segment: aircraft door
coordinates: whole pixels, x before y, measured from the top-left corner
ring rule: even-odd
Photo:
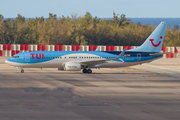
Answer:
[[[27,53],[25,55],[25,62],[29,62],[30,60],[30,55],[31,54]]]
[[[141,61],[141,54],[139,52],[137,55],[137,61]]]

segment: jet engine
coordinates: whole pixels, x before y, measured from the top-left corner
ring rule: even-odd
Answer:
[[[80,71],[81,69],[81,65],[78,63],[65,63],[64,66],[64,71]]]

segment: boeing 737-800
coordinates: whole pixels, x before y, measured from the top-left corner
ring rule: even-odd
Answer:
[[[16,67],[21,68],[21,73],[25,73],[24,72],[23,68],[58,68],[58,70],[73,71],[79,71],[82,69],[83,73],[92,73],[91,67],[92,68],[111,68],[124,67],[150,62],[156,59],[161,58],[163,54],[167,54],[161,52],[161,49],[163,42],[167,26],[167,22],[161,22],[153,32],[145,41],[141,46],[134,49],[127,50],[127,52],[125,48],[123,51],[69,51],[39,51],[25,52],[17,54],[10,58],[5,61],[7,63],[11,65]]]

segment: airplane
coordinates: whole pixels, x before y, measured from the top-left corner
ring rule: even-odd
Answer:
[[[5,62],[6,63],[21,69],[21,73],[25,73],[23,68],[58,68],[58,70],[71,71],[78,71],[82,70],[83,73],[92,73],[91,67],[92,68],[112,68],[125,67],[150,62],[157,59],[162,57],[164,55],[162,54],[167,54],[167,52],[163,53],[161,50],[166,30],[167,26],[167,22],[161,22],[151,34],[145,41],[142,45],[136,48],[128,50],[124,49],[123,51],[99,51],[100,47],[99,45],[96,51],[37,51],[25,52],[17,54],[12,57],[7,59]]]

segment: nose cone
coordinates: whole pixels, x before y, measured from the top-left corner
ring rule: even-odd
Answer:
[[[8,59],[6,59],[5,63],[9,64],[11,60],[10,58]]]

